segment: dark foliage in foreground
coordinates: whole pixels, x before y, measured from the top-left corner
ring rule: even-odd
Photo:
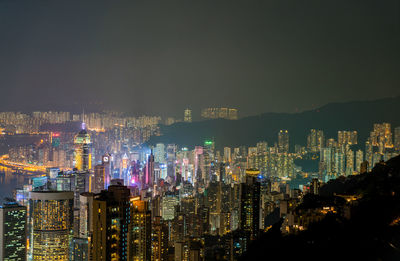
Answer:
[[[280,223],[276,224],[258,240],[251,245],[248,252],[243,256],[241,260],[400,260],[400,225],[396,221],[400,216],[400,155],[385,163],[379,164],[369,173],[333,181],[324,186],[321,190],[324,200],[336,194],[360,194],[364,196],[359,201],[350,219],[348,220],[336,214],[327,215],[321,222],[311,225],[309,229],[296,235],[284,236],[280,233]]]

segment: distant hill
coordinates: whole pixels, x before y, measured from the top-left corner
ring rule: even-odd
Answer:
[[[220,119],[203,121],[190,123],[178,123],[168,126],[162,126],[161,129],[162,136],[152,138],[148,143],[153,144],[160,142],[165,143],[173,143],[183,146],[192,147],[196,145],[201,145],[205,139],[213,138],[216,142],[216,146],[220,149],[226,146],[254,145],[260,141],[267,141],[270,145],[277,141],[277,134],[280,129],[288,129],[290,136],[291,148],[296,144],[306,145],[307,136],[311,128],[324,130],[326,138],[337,138],[337,130],[357,130],[359,133],[358,140],[363,145],[373,127],[373,123],[389,122],[393,127],[400,126],[400,118],[398,113],[400,110],[400,97],[387,98],[371,101],[359,101],[340,103],[332,103],[324,106],[318,109],[297,113],[267,113],[256,116],[247,117],[234,121]]]

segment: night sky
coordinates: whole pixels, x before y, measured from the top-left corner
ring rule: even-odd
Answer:
[[[181,116],[184,108],[189,107],[195,111],[208,106],[230,106],[239,108],[241,116],[266,112],[294,112],[312,108],[331,102],[372,99],[400,95],[400,0],[357,1],[347,0],[323,1],[319,0],[235,1],[158,1],[44,1],[0,0],[0,110],[67,109],[80,111],[82,107],[114,109],[138,115],[142,113]]]

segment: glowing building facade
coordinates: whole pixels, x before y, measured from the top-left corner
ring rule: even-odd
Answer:
[[[397,151],[400,151],[400,127],[396,127],[394,130],[394,146]]]
[[[157,261],[161,261],[168,260],[168,239],[169,235],[168,226],[167,224],[163,223],[160,216],[156,216],[153,225],[153,232],[154,230],[152,243],[153,255],[152,260]]]
[[[324,138],[324,134],[322,130],[311,129],[310,133],[307,138],[307,149],[311,152],[315,153],[320,152],[320,149],[324,147],[325,140]]]
[[[106,169],[105,165],[101,164],[97,165],[96,165],[94,169],[94,180],[93,187],[94,185],[93,192],[96,193],[100,193],[102,189],[103,190],[105,189],[106,179],[107,179],[106,174]]]
[[[78,171],[82,171],[86,172],[90,170],[91,168],[91,140],[90,136],[84,128],[74,137],[74,148],[75,146],[74,155],[74,166]]]
[[[260,173],[260,171],[256,169],[247,169],[246,172],[246,183],[241,183],[240,194],[240,199],[241,203],[240,210],[240,226],[242,230],[249,233],[251,238],[256,239],[259,233],[260,221],[260,184],[257,180],[257,178]]]
[[[154,174],[154,156],[152,152],[151,153],[148,158],[145,169],[145,174],[143,184],[147,184],[145,185],[150,186],[155,182],[156,182]]]
[[[21,206],[16,203],[7,203],[0,207],[0,260],[5,261],[25,261],[26,259],[27,247],[26,243],[27,219],[27,209],[25,206]]]
[[[92,260],[100,261],[103,260],[119,261],[128,260],[128,244],[127,240],[128,234],[128,226],[130,222],[130,191],[127,187],[120,185],[110,185],[108,189],[95,196],[93,200],[92,213],[92,219],[93,233],[90,250]]]
[[[280,132],[278,134],[278,146],[279,152],[284,153],[288,153],[289,151],[289,135],[288,130],[280,130]]]
[[[73,224],[73,202],[74,196],[73,192],[39,191],[30,193],[30,203],[32,214],[32,260],[35,261],[52,261],[56,260],[61,261],[65,261],[69,260],[69,244],[72,232]]]
[[[139,196],[131,199],[131,206],[130,211],[131,221],[128,227],[128,260],[136,260],[151,261],[151,242],[152,244],[151,235],[151,213],[148,209],[148,205],[146,201],[141,201]]]
[[[201,116],[204,118],[210,119],[214,119],[221,118],[231,120],[237,120],[238,118],[238,110],[234,108],[206,108],[201,111]]]
[[[189,109],[185,109],[184,114],[184,122],[192,122],[192,111]]]

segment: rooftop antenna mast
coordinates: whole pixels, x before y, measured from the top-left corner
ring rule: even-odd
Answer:
[[[85,120],[85,116],[84,107],[82,109],[82,125],[81,126],[82,130],[85,130],[86,128]]]

